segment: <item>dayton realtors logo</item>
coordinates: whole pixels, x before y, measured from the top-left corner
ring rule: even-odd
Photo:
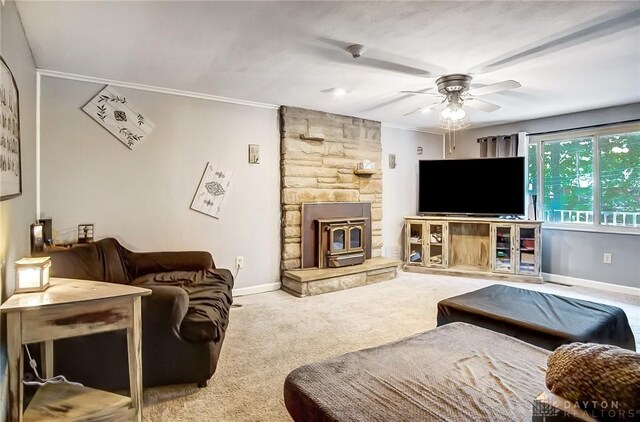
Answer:
[[[532,415],[538,421],[546,422],[548,417],[550,421],[560,420],[566,416],[573,416],[577,414],[587,415],[598,420],[608,418],[624,421],[625,420],[635,420],[640,421],[640,409],[632,410],[624,409],[620,409],[618,401],[579,401],[573,402],[566,400],[552,404],[535,400],[533,404]]]

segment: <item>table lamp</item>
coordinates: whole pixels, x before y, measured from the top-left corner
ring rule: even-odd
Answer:
[[[51,265],[51,261],[49,257],[35,257],[33,258],[23,258],[15,262],[16,276],[16,285],[15,292],[18,293],[45,291],[49,286],[49,269]]]

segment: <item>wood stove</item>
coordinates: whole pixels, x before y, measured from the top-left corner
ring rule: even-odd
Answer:
[[[366,253],[365,228],[368,218],[352,218],[348,219],[340,218],[333,218],[331,219],[316,219],[318,238],[318,264],[319,268],[334,268],[360,264],[364,262],[366,258]]]

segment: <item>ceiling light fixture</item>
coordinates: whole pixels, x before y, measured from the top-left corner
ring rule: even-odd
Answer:
[[[343,88],[341,88],[337,87],[339,88],[334,88],[332,89],[332,93],[336,96],[342,96],[346,94],[348,92]]]
[[[470,126],[470,121],[467,114],[463,108],[463,101],[460,97],[460,91],[454,91],[447,94],[447,101],[448,103],[445,109],[440,113],[440,117],[437,126],[440,128],[450,130],[459,130]]]

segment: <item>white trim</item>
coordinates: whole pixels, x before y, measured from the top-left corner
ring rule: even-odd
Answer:
[[[233,296],[236,297],[255,294],[273,291],[281,289],[281,282],[275,283],[269,283],[260,285],[241,288],[233,289]]]
[[[36,158],[36,220],[41,218],[41,77],[40,72],[36,71],[36,114],[35,119],[36,131],[35,135],[36,145],[35,160]]]
[[[147,91],[159,93],[200,99],[210,101],[221,102],[260,108],[273,109],[279,109],[279,105],[255,102],[230,98],[195,92],[135,83],[129,82],[106,79],[88,76],[55,71],[44,69],[36,69],[40,75],[45,76],[91,83],[111,85],[120,87]]]
[[[640,288],[620,285],[585,279],[560,275],[556,274],[546,273],[542,273],[544,281],[554,282],[560,284],[590,288],[612,292],[626,294],[634,296],[640,296]]]
[[[430,134],[437,135],[442,135],[442,133],[440,132],[436,132],[430,131],[427,129],[415,127],[398,125],[389,123],[382,122],[381,125],[382,127],[387,128],[403,130],[411,131]]]
[[[583,232],[587,232],[605,234],[640,235],[640,228],[619,226],[603,225],[597,225],[574,223],[568,223],[564,224],[554,223],[543,223],[542,229],[547,230],[572,231]]]

